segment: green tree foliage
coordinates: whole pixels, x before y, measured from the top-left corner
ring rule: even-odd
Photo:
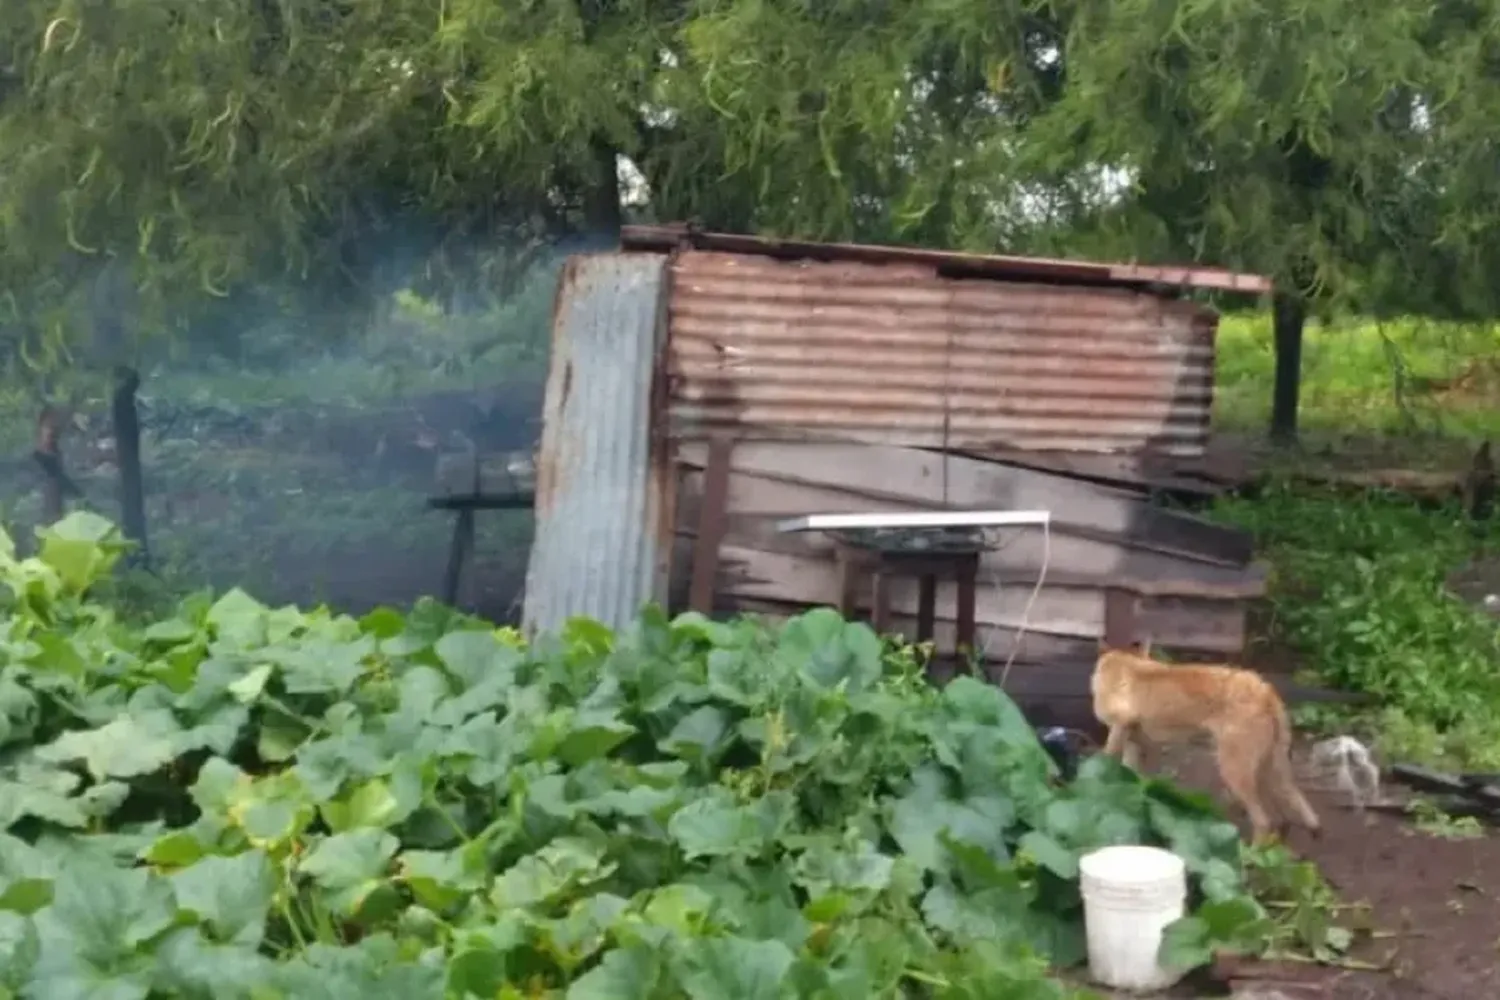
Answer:
[[[831,238],[892,240],[993,249],[1022,183],[1013,138],[1015,125],[1036,102],[1045,69],[1037,62],[1035,19],[1023,6],[959,2],[936,6],[855,2],[824,5],[773,1],[756,3],[702,3],[677,35],[677,67],[666,75],[665,103],[678,110],[679,123],[644,157],[665,217],[703,215],[709,224]]]
[[[419,257],[469,268],[475,246],[532,241],[537,230],[608,230],[619,221],[615,154],[627,154],[645,170],[656,216],[810,237],[877,239],[1008,250],[1086,248],[1142,256],[1191,255],[1264,269],[1352,299],[1441,254],[1450,280],[1476,281],[1493,226],[1493,15],[1474,4],[1305,0],[1254,5],[1156,0],[958,0],[916,5],[857,0],[545,0],[500,4],[479,0],[287,3],[276,0],[126,0],[106,6],[13,0],[0,13],[0,280],[33,324],[111,254],[131,260],[148,300],[184,301],[270,278],[358,292],[381,251],[400,239]],[[1102,167],[1131,170],[1140,183],[1121,208],[1099,197]]]
[[[1056,156],[1060,172],[1076,169],[1080,159],[1132,168],[1138,183],[1124,209],[1106,219],[1126,245],[1187,251],[1201,258],[1263,270],[1303,290],[1366,306],[1427,261],[1442,259],[1444,269],[1479,259],[1495,230],[1493,125],[1497,106],[1468,90],[1488,76],[1486,60],[1500,34],[1490,19],[1456,15],[1456,5],[1308,0],[1262,4],[1179,3],[1162,0],[1064,0],[1052,6],[1068,25],[1063,96],[1030,132],[1032,156]]]
[[[616,152],[637,157],[648,174],[660,214],[816,236],[877,236],[977,243],[994,230],[993,194],[1009,182],[1008,117],[982,98],[992,80],[1015,80],[1033,16],[1017,6],[1000,16],[968,2],[927,12],[907,5],[544,0],[514,5],[461,0],[439,5],[404,0],[358,5],[133,0],[103,8],[19,0],[0,13],[7,86],[0,110],[0,226],[5,284],[21,284],[63,262],[87,272],[96,253],[127,255],[139,261],[142,282],[172,291],[222,294],[239,281],[274,274],[320,279],[359,270],[359,255],[407,215],[435,221],[430,242],[503,234],[504,224],[535,217],[560,228],[610,224]]]

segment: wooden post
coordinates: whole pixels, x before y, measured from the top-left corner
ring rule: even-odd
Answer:
[[[935,633],[935,623],[937,576],[932,573],[924,573],[919,578],[919,588],[917,638],[918,643],[932,640]]]
[[[693,555],[689,593],[689,608],[706,615],[712,613],[720,549],[727,527],[727,499],[733,444],[730,438],[716,437],[710,443],[704,473],[704,485]]]
[[[853,621],[857,610],[857,599],[860,581],[861,565],[854,553],[846,546],[839,544],[835,549],[839,572],[840,595],[839,602],[839,612],[846,621]]]
[[[961,658],[967,658],[976,647],[976,597],[979,554],[975,553],[957,560],[956,654]]]
[[[1106,646],[1115,649],[1124,649],[1132,647],[1139,641],[1136,618],[1138,598],[1132,592],[1119,588],[1108,588],[1105,594],[1104,634],[1103,639]]]
[[[128,558],[135,565],[149,570],[151,564],[146,515],[140,427],[137,395],[141,380],[135,368],[120,366],[115,369],[115,384],[112,396],[112,425],[118,469],[122,532],[137,545]]]
[[[443,600],[450,607],[456,607],[463,566],[473,546],[475,530],[474,521],[474,509],[469,506],[461,506],[458,510],[450,543],[450,548],[444,583]]]
[[[891,630],[890,619],[891,611],[890,604],[889,577],[884,566],[876,563],[872,571],[872,593],[871,626],[879,634],[884,635]]]

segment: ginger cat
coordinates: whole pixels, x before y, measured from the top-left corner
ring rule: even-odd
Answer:
[[[1288,815],[1317,836],[1322,832],[1319,818],[1295,783],[1290,760],[1291,729],[1284,704],[1276,690],[1256,672],[1224,665],[1167,665],[1139,652],[1102,647],[1091,682],[1094,715],[1110,729],[1104,750],[1138,771],[1148,743],[1182,742],[1202,733],[1212,737],[1223,783],[1248,813],[1256,842],[1286,832]]]

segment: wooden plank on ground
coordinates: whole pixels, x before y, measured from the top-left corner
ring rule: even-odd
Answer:
[[[756,550],[730,541],[721,546],[718,591],[730,595],[800,604],[836,606],[842,589],[837,566],[832,560]],[[1040,630],[1067,635],[1102,635],[1104,598],[1098,580],[1080,584],[1047,579],[1043,583],[1032,608],[1031,620]],[[1003,587],[986,575],[978,601],[978,620],[991,624],[1018,625],[1037,585],[1035,577]],[[1143,619],[1153,607],[1164,631],[1177,629],[1182,623],[1169,620],[1179,608],[1192,608],[1187,614],[1213,615],[1219,606],[1242,610],[1238,602],[1207,598],[1152,595],[1141,602]],[[917,580],[899,576],[889,582],[891,606],[897,613],[917,613]],[[940,584],[937,600],[937,617],[950,620],[956,618],[955,587]],[[868,582],[860,588],[860,607],[869,607]]]

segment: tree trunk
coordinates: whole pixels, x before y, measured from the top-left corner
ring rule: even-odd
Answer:
[[[147,532],[141,452],[141,438],[137,399],[140,377],[134,367],[118,366],[114,369],[115,383],[112,399],[112,421],[119,475],[119,495],[121,511],[121,528],[124,535],[137,544],[130,560],[136,566],[149,569],[151,563]]]
[[[617,242],[623,221],[616,151],[610,144],[601,140],[595,140],[591,145],[594,161],[593,166],[595,175],[589,187],[585,207],[587,235],[613,243]]]
[[[1299,293],[1277,292],[1273,297],[1275,369],[1270,427],[1270,437],[1273,443],[1285,445],[1295,444],[1298,434],[1298,409],[1300,390],[1301,360],[1306,313],[1306,302]]]

